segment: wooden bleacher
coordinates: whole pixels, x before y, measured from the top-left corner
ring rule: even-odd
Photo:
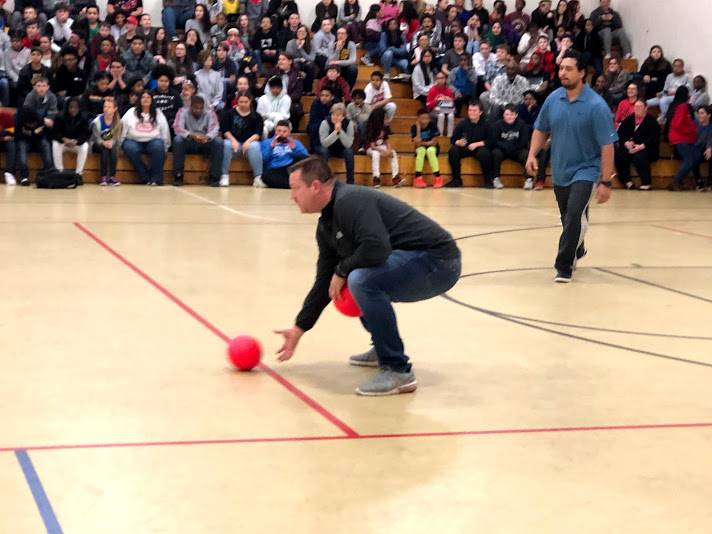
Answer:
[[[415,123],[417,110],[422,106],[413,98],[410,83],[391,82],[390,87],[399,111],[391,124],[392,133],[391,144],[399,155],[400,172],[408,184],[412,183],[414,168],[413,146],[410,136],[410,126]],[[668,185],[678,166],[678,162],[672,159],[672,148],[664,143],[661,147],[661,159],[653,165],[653,187],[657,189],[664,188]],[[185,163],[184,180],[186,184],[201,184],[207,182],[208,161],[200,156],[188,155]],[[502,166],[501,180],[506,187],[521,187],[524,181],[523,170],[520,165],[507,161]],[[230,176],[232,185],[249,185],[252,181],[252,174],[248,163],[243,159],[232,161]],[[465,186],[480,186],[483,182],[480,165],[470,157],[462,163],[462,178]],[[370,158],[358,154],[355,158],[355,179],[358,184],[369,185],[372,179]],[[95,183],[99,181],[99,155],[90,153],[85,168],[84,175],[85,183]],[[123,183],[136,183],[135,173],[127,158],[120,156],[117,171],[117,178]],[[451,176],[447,155],[450,141],[443,137],[440,143],[441,153],[439,157],[441,172],[447,182]],[[373,70],[381,70],[378,66],[370,67],[360,64],[356,88],[364,88]],[[309,118],[307,113],[294,136],[308,147],[307,137],[304,132]],[[384,158],[381,164],[382,184],[390,185],[390,162]],[[168,153],[164,169],[164,182],[169,185],[172,181],[172,155]],[[28,161],[32,176],[42,165],[38,154],[30,154]],[[343,160],[335,159],[330,163],[341,180],[346,178]],[[65,168],[72,169],[75,164],[75,155],[67,153],[65,157]],[[308,112],[315,96],[308,95],[302,98],[303,109]],[[637,62],[633,60],[623,60],[624,68],[637,70]],[[431,176],[426,165],[425,178]],[[4,153],[0,158],[0,164],[4,164]],[[359,49],[359,59],[362,54]]]

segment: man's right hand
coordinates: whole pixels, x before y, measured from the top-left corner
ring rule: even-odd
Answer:
[[[281,348],[277,351],[278,361],[283,362],[288,360],[293,356],[300,339],[305,332],[297,326],[290,327],[292,328],[281,330],[276,330],[273,332],[283,336],[284,342]]]
[[[525,167],[527,172],[530,176],[534,176],[538,174],[539,168],[539,164],[535,156],[529,156],[526,163],[526,167]]]

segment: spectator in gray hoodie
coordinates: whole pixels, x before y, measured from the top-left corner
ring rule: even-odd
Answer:
[[[126,75],[129,77],[140,77],[146,82],[149,80],[151,71],[154,66],[154,61],[152,55],[145,50],[145,41],[141,36],[135,35],[131,40],[130,48],[123,56],[125,63]]]
[[[332,34],[333,22],[331,19],[324,19],[321,24],[321,28],[314,36],[312,42],[312,48],[315,55],[315,61],[318,71],[316,77],[320,78],[324,76],[327,63],[332,54],[336,40],[336,37]]]
[[[201,154],[208,157],[210,162],[209,184],[215,187],[219,185],[221,168],[223,159],[223,142],[219,135],[219,121],[214,111],[206,106],[205,100],[201,95],[196,95],[191,98],[190,107],[183,107],[177,113],[174,124],[175,136],[173,143],[173,182],[175,186],[183,185],[184,162],[186,153]]]
[[[0,101],[3,106],[9,106],[10,102],[10,88],[14,90],[17,86],[20,70],[30,62],[30,58],[31,52],[29,48],[25,48],[22,42],[23,36],[23,32],[14,32],[11,37],[11,45],[2,58],[6,75],[7,76],[0,79]]]

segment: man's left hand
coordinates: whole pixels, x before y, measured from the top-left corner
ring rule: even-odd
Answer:
[[[332,300],[336,301],[341,299],[341,291],[343,287],[346,283],[346,279],[334,274],[331,280],[329,291],[329,296]]]
[[[606,202],[610,199],[611,193],[611,188],[602,184],[598,184],[596,194],[596,199],[598,204],[602,204]]]

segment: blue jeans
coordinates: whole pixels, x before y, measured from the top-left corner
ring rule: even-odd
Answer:
[[[703,156],[701,149],[692,144],[679,144],[674,145],[682,159],[682,161],[674,178],[674,183],[681,185],[691,170],[696,170]]]
[[[407,51],[404,47],[400,48],[388,47],[381,55],[381,64],[384,74],[390,76],[390,71],[393,64],[402,72],[408,73],[408,58],[409,56]]]
[[[156,139],[146,142],[138,142],[128,138],[123,141],[122,149],[136,170],[138,175],[139,183],[144,184],[154,180],[158,185],[163,185],[163,169],[165,161],[165,146],[162,139]],[[151,163],[150,174],[142,159],[142,154],[149,154]]]
[[[381,41],[375,41],[377,42],[369,41],[365,41],[364,45],[367,51],[367,54],[370,59],[375,62],[380,56],[383,51],[383,47],[381,45]]]
[[[377,267],[356,269],[348,275],[348,285],[363,314],[361,320],[363,325],[370,334],[381,366],[387,366],[397,372],[409,372],[411,367],[399,334],[392,302],[415,302],[432,298],[446,292],[454,286],[461,274],[461,260],[459,256],[455,259],[440,259],[425,251],[416,251],[394,250],[383,265]]]
[[[340,143],[327,147],[320,145],[314,152],[328,161],[331,158],[342,158],[345,162],[347,181],[348,184],[354,184],[354,153],[351,147],[344,147]]]
[[[55,168],[52,156],[51,147],[49,140],[43,136],[36,136],[29,139],[20,139],[15,142],[16,152],[16,160],[19,167],[21,178],[29,178],[28,162],[27,155],[29,151],[40,152],[42,162],[44,171]],[[13,172],[13,170],[8,170],[8,172]]]
[[[162,21],[165,28],[167,38],[170,40],[176,35],[176,27],[184,28],[186,21],[192,18],[194,14],[194,8],[190,8],[182,10],[178,10],[171,7],[163,8],[162,17]]]
[[[249,162],[254,177],[261,177],[263,172],[263,164],[260,143],[259,141],[253,141],[249,146],[245,157]],[[231,141],[227,139],[223,139],[222,175],[228,175],[231,161],[244,153],[242,153],[243,144],[238,143],[238,151],[233,153]]]

